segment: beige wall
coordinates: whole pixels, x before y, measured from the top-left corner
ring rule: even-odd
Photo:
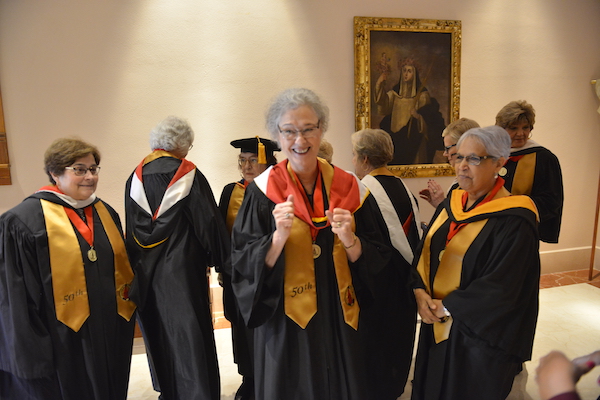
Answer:
[[[496,112],[510,100],[526,99],[534,105],[538,114],[533,138],[556,153],[562,164],[566,195],[561,239],[559,245],[541,245],[545,271],[586,267],[590,249],[600,158],[600,115],[595,112],[599,105],[589,81],[600,77],[600,60],[596,39],[600,38],[600,3],[596,0],[393,0],[236,0],[116,0],[94,1],[64,0],[0,0],[0,75],[14,185],[0,187],[0,213],[7,210],[47,182],[41,168],[43,152],[54,138],[75,134],[98,145],[103,153],[99,195],[122,213],[124,181],[148,150],[147,133],[162,118],[172,113],[189,119],[197,134],[196,143],[189,156],[206,175],[217,198],[224,185],[238,178],[235,162],[236,151],[227,144],[233,139],[264,133],[264,112],[270,98],[285,87],[302,86],[316,90],[329,104],[332,116],[328,138],[335,148],[334,163],[351,170],[350,134],[354,131],[353,16],[363,16],[462,20],[461,116],[472,118],[484,125],[493,124]],[[425,185],[426,179],[408,179],[407,183],[415,193]],[[425,220],[434,211],[428,204],[421,204]],[[442,178],[441,185],[448,186],[452,178]]]

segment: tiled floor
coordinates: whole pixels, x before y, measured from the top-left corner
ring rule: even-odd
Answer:
[[[540,309],[533,351],[532,361],[525,363],[525,370],[518,378],[508,399],[539,400],[535,380],[535,369],[539,363],[539,359],[553,349],[560,349],[572,358],[600,349],[600,271],[594,271],[594,280],[588,283],[588,270],[543,275],[540,284]],[[231,332],[229,328],[215,329],[221,376],[222,392],[221,399],[233,400],[234,394],[241,381],[232,357]],[[136,340],[132,365],[128,400],[155,400],[159,396],[152,389],[146,358],[141,340]],[[600,372],[598,368],[582,378],[578,386],[582,399],[596,399],[600,393],[600,388],[596,381]],[[410,399],[410,382],[400,400]]]
[[[592,270],[592,280],[589,282],[589,268],[584,270],[578,270],[559,273],[545,274],[541,276],[540,283],[540,289],[549,288],[559,286],[563,286],[580,283],[587,283],[600,288],[600,271],[596,270]]]

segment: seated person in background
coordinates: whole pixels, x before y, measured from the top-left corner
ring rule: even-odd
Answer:
[[[600,350],[587,355],[576,358],[571,361],[561,352],[557,351],[552,351],[540,359],[540,363],[536,370],[536,380],[538,384],[540,396],[541,400],[579,400],[580,398],[576,390],[576,383],[582,376],[592,370],[595,366],[600,365]]]
[[[448,158],[448,162],[453,168],[455,161],[455,156],[457,152],[456,145],[461,135],[469,129],[479,127],[479,124],[473,120],[465,118],[460,118],[447,126],[442,133],[444,145],[444,155]],[[448,190],[444,192],[441,186],[435,181],[431,179],[428,182],[428,187],[419,192],[419,196],[431,204],[435,209],[446,197],[447,193],[459,186],[456,177]]]

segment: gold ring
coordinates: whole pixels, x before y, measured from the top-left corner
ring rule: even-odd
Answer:
[[[341,222],[337,222],[337,227],[340,228],[342,224]]]

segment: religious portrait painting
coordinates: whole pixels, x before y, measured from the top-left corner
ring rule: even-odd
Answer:
[[[444,147],[441,135],[446,126],[459,117],[461,22],[457,21],[388,18],[354,17],[355,50],[355,129],[379,128],[389,133],[394,143],[394,157],[389,166],[399,176],[407,177],[440,176],[454,174],[443,155]]]

